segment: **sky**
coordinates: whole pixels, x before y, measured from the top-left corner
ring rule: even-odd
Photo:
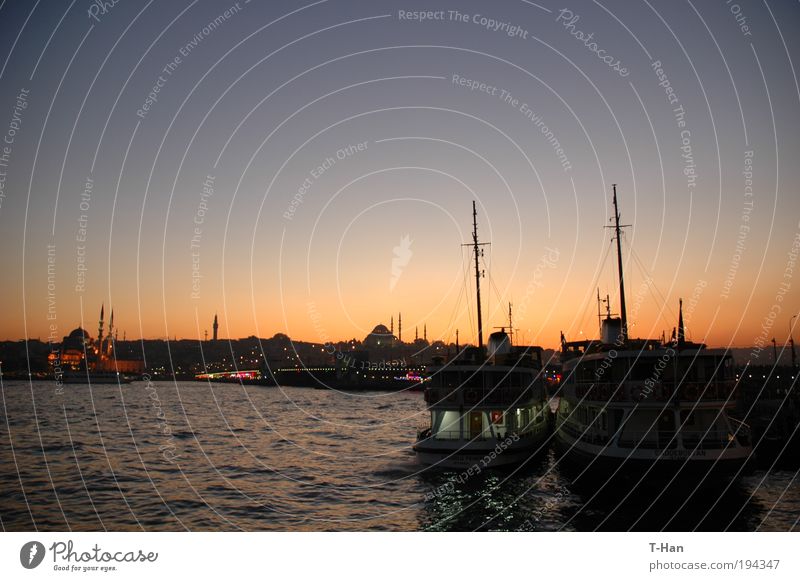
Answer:
[[[529,2],[525,0],[412,2],[363,1],[253,2],[196,1],[99,3],[7,0],[0,5],[0,292],[4,301],[0,340],[62,337],[81,324],[95,335],[100,306],[114,310],[119,337],[202,339],[218,313],[221,337],[270,336],[279,333],[314,342],[364,337],[376,324],[403,321],[403,340],[427,325],[429,340],[475,340],[476,318],[470,249],[473,200],[477,203],[481,258],[484,327],[506,326],[510,301],[519,340],[554,348],[562,331],[570,340],[597,336],[597,294],[609,297],[611,312],[619,312],[616,260],[610,225],[612,186],[616,183],[624,231],[622,242],[630,335],[655,338],[675,327],[681,297],[689,338],[716,346],[749,346],[774,337],[784,342],[800,308],[800,239],[799,46],[800,7],[794,2]]]

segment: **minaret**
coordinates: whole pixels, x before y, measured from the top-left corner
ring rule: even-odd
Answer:
[[[218,339],[218,320],[216,312],[215,315],[213,323],[213,341],[217,341]]]
[[[679,346],[683,346],[685,341],[685,333],[683,316],[682,307],[682,299],[679,299],[679,316],[678,325],[677,342]]]
[[[103,340],[104,318],[104,302],[101,307],[100,317],[98,331],[98,337],[97,341],[98,345],[98,351],[102,353]]]
[[[427,341],[427,326],[428,325],[424,324],[424,334],[423,338],[426,343]]]
[[[401,344],[402,342],[402,316],[400,312],[398,315],[398,340]]]
[[[418,334],[418,327],[415,327],[415,341],[416,343],[419,339]]]
[[[107,348],[106,350],[109,357],[112,353],[113,347],[112,343],[113,339],[114,321],[114,312],[112,307],[109,324],[108,330],[107,341]]]

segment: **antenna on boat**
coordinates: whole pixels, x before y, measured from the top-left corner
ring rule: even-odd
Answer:
[[[508,310],[509,332],[509,342],[512,346],[513,344],[513,335],[512,312],[512,304],[510,301],[508,304]]]
[[[602,337],[602,323],[601,308],[601,304],[600,291],[598,286],[597,291],[597,312],[598,320],[599,336]]]
[[[475,266],[476,292],[477,312],[478,338],[478,348],[483,349],[483,334],[481,309],[480,288],[480,282],[481,272],[479,266],[479,253],[483,253],[479,247],[489,243],[478,243],[477,224],[477,216],[476,203],[473,199],[473,240],[472,244],[461,245],[464,246],[473,246]]]
[[[621,329],[620,333],[622,341],[627,341],[628,337],[628,332],[626,306],[625,300],[623,266],[621,247],[621,228],[628,225],[620,226],[620,214],[618,208],[616,189],[616,184],[612,184],[613,190],[614,219],[615,223],[614,227],[616,240],[619,276],[620,307],[620,315]]]

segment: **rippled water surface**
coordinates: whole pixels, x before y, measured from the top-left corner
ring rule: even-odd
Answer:
[[[576,487],[562,472],[552,452],[518,470],[488,471],[466,479],[457,473],[432,472],[417,465],[410,447],[417,427],[427,418],[421,393],[346,393],[306,388],[243,387],[235,384],[169,383],[91,386],[66,385],[60,394],[50,382],[3,382],[0,424],[0,516],[4,530],[436,530],[788,530],[796,526],[800,510],[800,491],[794,471],[755,472],[721,495],[704,490],[679,498],[654,495],[652,489],[634,490],[628,495]]]

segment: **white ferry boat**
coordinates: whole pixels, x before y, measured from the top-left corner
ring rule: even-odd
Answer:
[[[609,312],[602,322],[600,340],[567,342],[562,335],[562,382],[556,422],[556,444],[568,464],[581,469],[582,473],[597,473],[626,477],[650,475],[680,483],[704,481],[709,484],[720,482],[720,477],[738,476],[752,451],[748,427],[727,415],[735,406],[736,382],[733,359],[725,349],[707,349],[705,345],[686,341],[680,304],[678,327],[671,340],[630,339],[628,335],[623,279],[619,216],[614,186],[615,230],[619,271],[620,317],[612,317]]]
[[[549,410],[546,405],[541,347],[512,346],[511,336],[502,329],[489,335],[488,350],[484,347],[480,301],[480,273],[478,260],[480,244],[477,235],[477,214],[473,201],[473,249],[475,253],[478,346],[466,348],[452,360],[429,367],[429,379],[426,384],[425,397],[430,415],[430,423],[419,430],[414,448],[419,462],[442,468],[461,468],[480,472],[483,468],[522,463],[546,448],[549,428]]]

